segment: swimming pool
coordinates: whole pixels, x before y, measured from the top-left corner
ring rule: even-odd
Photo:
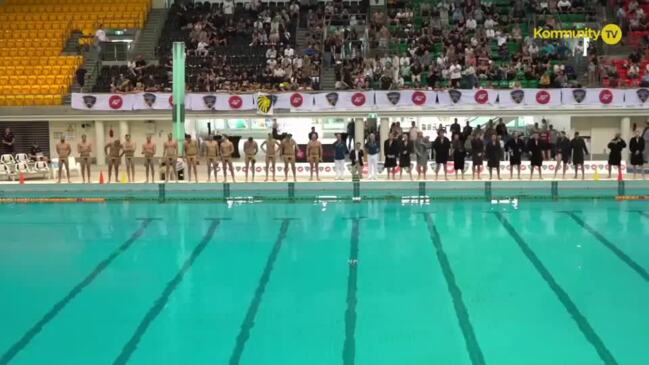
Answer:
[[[522,199],[516,204],[493,204],[483,201],[434,201],[423,204],[403,204],[399,201],[261,203],[257,204],[118,202],[98,204],[0,204],[0,364],[373,364],[571,364],[646,364],[649,357],[649,203],[605,200],[551,201]]]

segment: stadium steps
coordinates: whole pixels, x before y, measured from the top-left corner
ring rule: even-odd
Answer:
[[[166,20],[168,13],[168,9],[152,9],[149,14],[148,20],[146,22],[144,27],[140,32],[132,52],[133,55],[137,55],[142,54],[147,61],[151,61],[156,60],[155,50]]]
[[[72,93],[83,92],[87,92],[91,90],[95,84],[98,76],[100,72],[100,68],[97,51],[94,47],[90,47],[89,51],[83,53],[84,57],[84,64],[82,67],[87,70],[85,77],[85,85],[83,89],[81,87],[77,82],[75,77],[74,83],[71,88]],[[71,101],[71,94],[63,96],[63,105],[70,105]]]
[[[335,72],[333,67],[325,67],[322,72],[321,83],[321,89],[324,90],[334,90],[335,88]]]
[[[77,31],[73,31],[75,32],[72,32],[66,43],[64,48],[62,52],[64,56],[65,55],[78,55],[79,53],[79,39],[83,36],[82,32]]]
[[[308,46],[308,38],[307,36],[308,32],[306,29],[302,28],[298,28],[296,34],[296,52],[301,55],[302,55],[303,50]]]

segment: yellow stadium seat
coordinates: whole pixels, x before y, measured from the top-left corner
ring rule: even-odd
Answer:
[[[31,106],[34,105],[34,96],[32,95],[26,95],[24,98],[26,107],[27,106]]]
[[[44,105],[44,96],[42,95],[35,95],[34,98],[34,105]]]
[[[6,103],[6,97],[4,95],[0,94],[0,106],[4,106],[8,105]]]
[[[6,104],[10,106],[15,105],[16,102],[15,97],[14,95],[6,95]]]
[[[17,106],[24,106],[25,104],[25,96],[23,95],[15,95],[15,101],[14,105]]]

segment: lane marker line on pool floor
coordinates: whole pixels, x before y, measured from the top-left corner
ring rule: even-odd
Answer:
[[[34,337],[74,299],[78,295],[98,277],[116,258],[128,250],[144,233],[149,224],[156,220],[161,220],[158,218],[140,218],[141,223],[138,229],[123,243],[119,246],[97,265],[92,272],[88,275],[79,283],[63,298],[58,302],[12,346],[0,358],[0,365],[8,364],[17,354],[27,346]]]
[[[359,252],[360,228],[360,222],[364,217],[349,218],[352,222],[352,227],[350,241],[350,252],[348,260],[348,270],[347,291],[345,319],[345,336],[342,355],[344,365],[353,365],[355,362],[355,332],[357,317],[356,309],[357,301],[358,262]]]
[[[459,323],[465,342],[472,365],[482,365],[486,364],[483,354],[473,328],[467,308],[463,300],[462,293],[457,283],[448,258],[444,250],[440,236],[437,230],[430,213],[424,213],[423,215],[426,221],[431,240],[435,248],[437,259],[445,279]]]
[[[644,218],[649,218],[649,213],[645,212],[647,211],[637,210],[629,210],[629,212],[631,212],[639,214],[641,216],[646,217]]]
[[[572,300],[566,291],[560,286],[551,273],[531,248],[504,216],[498,211],[493,213],[513,239],[531,264],[541,276],[551,289],[576,323],[578,327],[587,340],[593,345],[601,360],[607,365],[617,365],[618,362],[607,348],[603,341],[595,331],[586,317],[582,314],[577,306]]]
[[[185,275],[191,268],[194,263],[211,241],[222,220],[229,220],[229,218],[209,218],[205,220],[211,221],[210,225],[202,240],[197,244],[174,277],[169,281],[161,294],[148,311],[139,324],[131,337],[124,346],[121,352],[112,364],[126,364],[136,349],[142,337],[146,332],[151,324],[165,307],[171,295],[182,281]]]
[[[645,280],[649,282],[649,273],[641,265],[636,262],[612,242],[607,239],[600,233],[575,214],[571,212],[564,212],[569,216],[580,226],[591,234],[611,252]]]
[[[229,362],[230,365],[239,364],[247,341],[254,326],[254,321],[262,300],[267,285],[271,276],[275,262],[279,254],[284,240],[286,239],[287,233],[291,220],[296,220],[296,218],[281,218],[282,222],[278,236],[268,257],[263,271],[254,294],[242,323]]]

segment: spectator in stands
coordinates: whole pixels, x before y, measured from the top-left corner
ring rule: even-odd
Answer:
[[[567,13],[571,11],[572,5],[570,0],[559,0],[557,3],[557,8],[558,12],[563,13]]]
[[[104,42],[108,42],[109,40],[104,30],[103,29],[103,24],[99,24],[98,27],[97,31],[95,33],[95,45],[99,54],[101,54],[102,48],[102,43]]]
[[[6,128],[2,137],[2,154],[9,154],[13,155],[15,152],[15,137],[13,133],[10,128]]]
[[[42,150],[39,145],[35,140],[30,148],[29,156],[30,160],[35,162],[38,161],[47,161],[47,157],[43,154]]]

